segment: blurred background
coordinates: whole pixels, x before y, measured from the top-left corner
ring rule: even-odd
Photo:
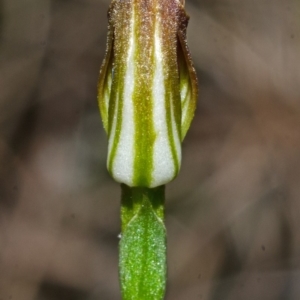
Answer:
[[[188,41],[200,81],[200,93],[196,115],[184,144],[182,169],[177,179],[167,186],[166,219],[168,234],[168,287],[166,300],[247,300],[300,299],[300,16],[299,1],[286,0],[190,0],[185,4],[191,18],[188,30]],[[109,176],[106,170],[106,139],[99,115],[96,100],[96,88],[99,69],[105,52],[108,0],[0,0],[0,300],[120,300],[118,280],[118,249],[120,188]]]

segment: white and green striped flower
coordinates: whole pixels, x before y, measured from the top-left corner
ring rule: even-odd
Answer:
[[[181,143],[192,121],[196,105],[197,95],[197,79],[186,41],[186,29],[189,19],[185,12],[182,2],[178,0],[113,0],[109,10],[109,29],[106,55],[100,71],[100,76],[98,88],[98,100],[104,127],[108,135],[108,157],[107,164],[109,172],[116,181],[130,186],[153,187],[163,185],[171,181],[178,173],[181,163]]]

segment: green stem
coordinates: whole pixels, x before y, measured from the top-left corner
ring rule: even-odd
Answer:
[[[166,232],[163,220],[164,214],[165,187],[161,186],[154,189],[137,187],[131,188],[122,184],[121,216],[122,228],[120,247],[120,259],[119,263],[121,288],[123,300],[160,300],[164,299],[166,279]]]

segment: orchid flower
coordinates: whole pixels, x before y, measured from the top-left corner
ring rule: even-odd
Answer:
[[[122,236],[120,244],[120,271],[123,300],[162,299],[164,292],[162,285],[156,292],[145,283],[141,285],[141,276],[152,272],[152,281],[155,282],[155,273],[160,278],[165,275],[165,262],[158,250],[152,249],[150,244],[156,237],[145,233],[145,219],[151,228],[162,228],[157,234],[162,237],[156,248],[163,246],[160,251],[165,252],[165,230],[163,222],[164,185],[177,177],[181,163],[181,144],[193,119],[198,93],[197,77],[186,41],[186,31],[189,18],[185,11],[183,1],[175,0],[113,0],[108,11],[108,33],[106,54],[100,72],[98,87],[98,101],[104,128],[108,136],[108,154],[107,163],[108,171],[115,180],[122,184]],[[140,250],[139,242],[148,244],[146,248],[153,262],[162,265],[162,271],[156,271],[148,260],[148,272],[132,270],[132,260],[143,260],[145,253]],[[156,206],[153,194],[157,196],[160,204]],[[142,215],[147,217],[142,220]],[[132,253],[137,254],[133,258]]]
[[[181,162],[181,142],[186,134],[194,115],[197,97],[197,83],[196,74],[191,59],[186,40],[186,30],[188,19],[182,3],[177,0],[114,0],[109,10],[109,21],[107,50],[100,74],[98,100],[104,127],[108,135],[108,157],[107,164],[109,172],[116,181],[131,186],[156,187],[167,183],[174,179],[178,173]]]

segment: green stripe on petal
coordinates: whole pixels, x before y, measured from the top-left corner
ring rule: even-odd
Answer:
[[[110,13],[111,17],[110,21],[114,29],[114,52],[113,71],[112,90],[109,108],[109,130],[108,137],[109,141],[108,154],[108,169],[110,173],[117,181],[127,183],[124,179],[125,176],[129,182],[131,182],[132,166],[129,168],[125,166],[124,161],[129,161],[129,157],[124,150],[132,157],[133,155],[133,150],[127,142],[128,138],[124,134],[125,127],[128,125],[128,114],[125,113],[128,105],[128,99],[130,98],[129,85],[134,83],[132,76],[128,74],[134,65],[133,60],[130,56],[133,51],[132,46],[133,42],[130,38],[132,35],[133,29],[132,6],[130,2],[120,1],[115,1]],[[131,19],[131,23],[127,21]]]
[[[153,159],[153,146],[155,142],[156,134],[154,130],[154,126],[152,117],[153,113],[153,99],[152,95],[154,64],[154,51],[153,38],[148,39],[154,35],[155,14],[149,15],[149,10],[153,9],[150,1],[134,1],[135,19],[135,24],[134,31],[136,43],[136,49],[134,58],[135,62],[135,82],[133,98],[134,106],[135,134],[135,148],[133,183],[134,186],[141,186],[150,187],[152,181]]]

